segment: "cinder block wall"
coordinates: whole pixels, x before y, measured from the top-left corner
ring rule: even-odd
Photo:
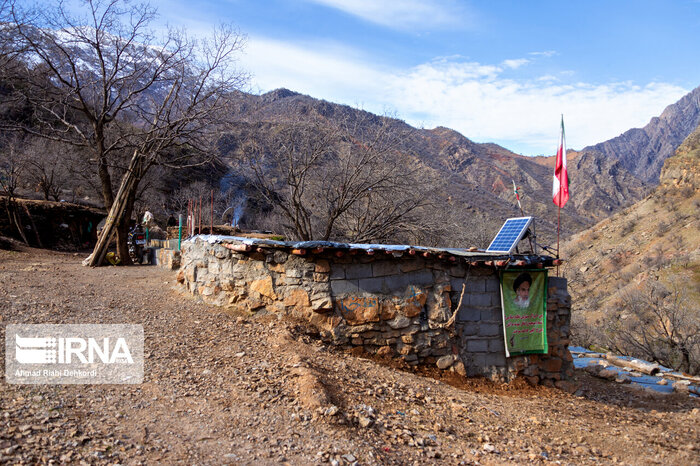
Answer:
[[[494,267],[457,265],[439,259],[410,256],[395,257],[383,253],[371,256],[364,254],[336,257],[332,252],[299,256],[287,250],[267,250],[241,253],[197,239],[183,243],[182,264],[178,279],[190,292],[215,305],[230,306],[249,312],[266,312],[296,316],[309,322],[326,342],[347,347],[360,346],[370,353],[401,358],[409,364],[432,364],[470,376],[485,376],[495,380],[508,381],[518,375],[526,376],[531,383],[555,384],[573,374],[571,358],[568,349],[570,302],[564,279],[550,278],[547,329],[551,354],[505,358],[498,275]],[[449,321],[461,302],[455,321]]]

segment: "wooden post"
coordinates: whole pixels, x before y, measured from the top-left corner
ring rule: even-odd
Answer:
[[[185,236],[186,234],[189,239],[190,235],[190,217],[192,214],[192,199],[187,199],[187,218],[185,221],[186,224],[185,229]]]
[[[200,235],[202,234],[202,198],[201,194],[199,198],[198,215],[198,230],[197,234]]]
[[[181,250],[182,233],[183,225],[183,221],[182,214],[179,214],[178,223],[179,227],[178,228],[178,250]]]
[[[214,196],[214,192],[215,191],[211,190],[211,213],[210,220],[211,218],[210,227],[210,235],[213,235],[213,208]]]
[[[137,173],[139,173],[141,168],[142,157],[136,149],[133,154],[128,168],[122,179],[119,189],[112,205],[104,227],[92,253],[83,261],[83,265],[93,267],[101,265],[104,260],[110,242],[116,232],[116,227],[125,210],[128,198],[128,194],[137,182]]]

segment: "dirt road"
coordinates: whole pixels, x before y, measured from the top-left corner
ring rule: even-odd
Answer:
[[[432,371],[419,375],[323,346],[296,323],[269,316],[247,316],[201,304],[177,290],[174,273],[147,266],[88,268],[80,266],[82,256],[28,249],[0,252],[0,334],[8,323],[142,323],[145,333],[145,378],[141,385],[7,385],[3,380],[0,392],[0,463],[84,463],[315,464],[458,464],[547,463],[568,464],[700,464],[700,403],[686,396],[650,394],[579,374],[579,396],[552,389],[497,385],[481,380],[457,380]],[[0,357],[4,374],[4,343]]]

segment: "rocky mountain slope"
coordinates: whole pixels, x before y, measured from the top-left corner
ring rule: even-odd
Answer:
[[[591,154],[593,158],[619,161],[621,167],[629,171],[643,182],[655,185],[665,160],[674,154],[676,149],[700,123],[700,87],[698,87],[677,102],[667,107],[659,117],[655,117],[643,128],[630,129],[616,138],[591,146],[584,148],[582,152]]]
[[[238,112],[247,123],[264,121],[282,124],[319,115],[329,121],[350,121],[354,131],[365,131],[388,120],[392,127],[403,134],[401,148],[402,156],[421,166],[428,177],[445,181],[443,205],[464,208],[473,215],[484,216],[499,226],[504,218],[521,215],[515,202],[512,185],[513,180],[518,185],[526,215],[538,216],[540,233],[551,243],[556,227],[556,210],[551,200],[552,169],[544,159],[521,156],[495,144],[478,144],[455,131],[441,127],[430,130],[414,128],[397,119],[388,119],[346,106],[319,100],[284,89],[280,89],[258,96],[241,93],[238,97]],[[585,153],[570,163],[573,197],[562,213],[563,232],[567,234],[583,229],[643,196],[648,188],[617,161],[598,158]]]
[[[567,264],[564,270],[569,280],[569,288],[577,315],[591,322],[603,316],[607,307],[614,306],[625,292],[650,280],[663,282],[669,288],[682,287],[689,300],[700,303],[700,183],[700,125],[685,140],[671,157],[666,160],[661,171],[659,186],[643,200],[588,229],[573,236],[565,248]]]
[[[436,203],[453,217],[456,228],[467,229],[466,217],[482,217],[495,229],[505,218],[521,215],[515,204],[512,189],[513,180],[518,185],[526,215],[535,215],[538,219],[542,242],[551,243],[556,226],[556,210],[551,200],[552,159],[523,157],[495,144],[478,144],[455,131],[441,127],[430,130],[411,127],[401,120],[382,117],[349,107],[320,100],[284,89],[280,89],[261,95],[237,93],[237,111],[233,112],[239,126],[264,122],[282,125],[316,116],[324,118],[331,124],[343,120],[349,122],[347,133],[367,131],[387,122],[404,136],[399,150],[406,163],[417,165],[427,179],[441,182]],[[651,121],[645,128],[631,130],[616,138],[587,148],[569,159],[572,199],[562,212],[563,232],[565,236],[585,228],[640,199],[656,184],[661,164],[700,121],[700,88],[697,88]],[[96,66],[80,47],[72,47],[71,52],[87,74],[96,72]],[[151,51],[134,46],[133,54],[141,59],[140,64],[154,61]],[[152,93],[165,92],[155,86]]]

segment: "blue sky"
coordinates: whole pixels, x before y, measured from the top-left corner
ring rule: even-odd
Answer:
[[[552,154],[557,148],[560,113],[565,115],[568,147],[578,149],[613,137],[633,127],[642,126],[700,83],[700,0],[471,1],[465,0],[159,0],[155,2],[163,21],[187,27],[192,32],[203,33],[218,22],[233,22],[249,39],[240,64],[252,74],[251,90],[259,93],[282,87],[327,100],[357,106],[376,113],[390,113],[417,127],[447,126],[478,142],[495,142],[523,155]]]

